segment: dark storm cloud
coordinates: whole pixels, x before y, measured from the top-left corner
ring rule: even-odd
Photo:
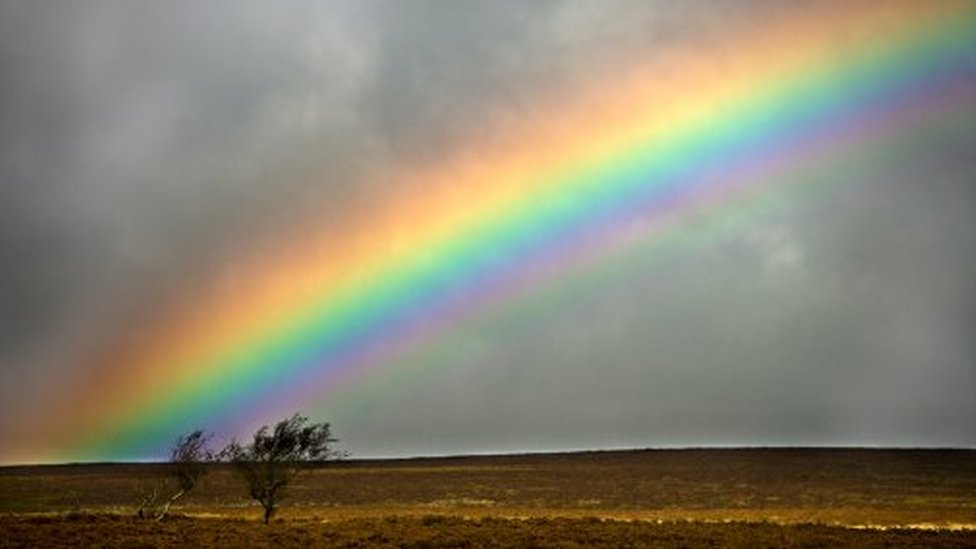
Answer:
[[[268,180],[268,172],[282,173],[278,167],[325,133],[320,125],[341,129],[358,73],[357,59],[342,49],[344,36],[356,29],[339,27],[333,14],[341,11],[296,3],[282,9],[263,2],[162,5],[151,2],[54,2],[46,3],[4,3],[2,18],[3,75],[0,142],[4,180],[0,255],[3,271],[2,359],[6,365],[3,388],[16,387],[13,375],[26,375],[45,360],[31,360],[32,349],[70,348],[74,325],[87,325],[76,337],[87,341],[103,315],[112,315],[192,274],[220,244],[257,225],[299,189],[288,188],[289,181]],[[323,157],[342,152],[341,144],[319,151]],[[340,162],[332,162],[335,173],[342,173]]]
[[[599,27],[580,25],[577,5],[540,2],[503,5],[482,2],[366,3],[283,2],[65,2],[7,2],[3,4],[0,151],[4,182],[0,243],[4,303],[0,329],[0,351],[5,390],[22,384],[18,376],[48,377],[40,365],[72,361],[74,357],[40,357],[32,353],[77,355],[102,329],[110,334],[129,308],[148,307],[198,273],[207,273],[221,244],[243,241],[297,204],[322,204],[324,214],[359,195],[382,194],[383,189],[354,188],[358,173],[395,169],[395,164],[433,158],[448,144],[502,116],[517,119],[537,84],[560,85],[573,74],[568,59],[607,47],[628,37],[605,12]],[[650,21],[650,9],[629,19]]]
[[[976,412],[976,340],[970,335],[976,323],[976,190],[971,175],[976,167],[976,110],[970,110],[952,123],[918,131],[907,148],[882,147],[824,169],[812,185],[826,190],[794,196],[788,192],[749,220],[707,222],[701,233],[663,247],[650,243],[644,261],[593,267],[596,274],[551,296],[531,297],[486,321],[474,322],[444,346],[446,359],[423,356],[413,366],[420,380],[411,391],[379,392],[372,414],[358,419],[362,452],[382,454],[536,449],[540,450],[595,446],[740,444],[973,445],[975,433],[969,420]],[[437,375],[424,376],[427,361],[437,364]],[[397,429],[389,430],[388,417],[400,418]]]
[[[492,129],[515,127],[554,91],[614,83],[592,81],[593,69],[625,56],[650,59],[675,50],[708,57],[711,38],[731,18],[789,8],[767,2],[102,2],[7,2],[0,4],[0,416],[12,422],[42,401],[52,379],[84,374],[71,368],[88,347],[110,336],[134,312],[166,300],[186,282],[204,277],[215,265],[305,204],[321,204],[323,215],[384,195],[382,176],[407,165],[435,161],[443,151]],[[969,418],[976,417],[976,345],[971,335],[976,307],[976,190],[976,111],[970,109],[953,125],[941,125],[901,154],[836,168],[822,177],[844,178],[835,191],[798,199],[788,195],[761,213],[617,269],[609,264],[577,293],[553,297],[528,315],[512,312],[463,326],[444,352],[456,359],[452,367],[372,404],[374,412],[349,420],[342,434],[356,454],[627,445],[731,443],[975,444]]]

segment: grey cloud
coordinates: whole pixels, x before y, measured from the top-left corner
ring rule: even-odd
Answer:
[[[557,27],[565,7],[552,1],[503,5],[478,2],[397,2],[171,3],[99,1],[3,4],[2,156],[4,179],[2,260],[6,284],[2,355],[25,366],[31,344],[55,345],[64,322],[95,307],[126,308],[148,294],[159,300],[176,281],[208,272],[214,251],[241,239],[241,234],[273,223],[280,212],[309,203],[324,204],[324,215],[357,196],[382,194],[382,189],[355,188],[361,173],[397,169],[396,165],[434,156],[458,140],[478,135],[481,128],[531,108],[526,97],[546,95],[537,87],[567,85],[572,58],[589,49]],[[595,34],[605,38],[622,34],[604,30]],[[630,18],[650,22],[647,13]]]
[[[0,7],[0,66],[4,67],[0,92],[0,163],[3,175],[3,199],[0,203],[0,311],[0,396],[10,407],[11,426],[48,385],[72,376],[71,365],[134,316],[168,301],[170,293],[212,270],[222,248],[263,225],[302,196],[301,180],[269,180],[268,173],[286,174],[282,169],[345,124],[360,85],[369,80],[368,44],[347,44],[358,30],[337,20],[342,8],[295,3],[284,8],[261,2],[160,4],[152,2],[54,2],[41,4],[9,2]],[[336,139],[318,155],[342,159],[349,148]],[[343,179],[342,161],[329,162],[336,181]]]
[[[373,413],[352,418],[364,453],[393,454],[405,448],[417,453],[532,449],[541,450],[599,446],[766,444],[973,445],[974,432],[968,419],[976,412],[976,342],[971,335],[976,313],[976,240],[976,193],[971,180],[976,111],[970,111],[952,125],[914,135],[910,150],[879,146],[872,155],[824,167],[805,193],[785,194],[748,220],[704,221],[700,233],[668,246],[650,243],[644,260],[593,266],[581,283],[510,305],[490,322],[473,321],[442,346],[442,356],[425,355],[415,360],[416,383],[403,382],[394,396],[377,389]],[[787,244],[803,259],[785,263],[767,261]],[[388,417],[400,418],[397,429],[389,430]]]
[[[779,2],[332,2],[5,2],[0,7],[0,402],[5,423],[27,415],[55,372],[68,372],[87,348],[108,337],[131,316],[170,299],[176,288],[204,278],[215,265],[247,247],[254,231],[270,230],[309,204],[321,205],[322,216],[383,196],[385,178],[369,177],[437,159],[439,154],[486,132],[510,129],[555,93],[614,82],[590,80],[594,69],[622,56],[644,59],[689,47],[707,57],[712,37],[730,20],[758,11],[787,16],[791,8]],[[902,152],[835,167],[821,175],[833,190],[798,200],[788,195],[757,217],[715,230],[704,220],[701,236],[638,260],[593,266],[562,294],[531,294],[490,318],[460,326],[454,339],[434,346],[453,366],[376,403],[360,417],[334,418],[343,436],[357,454],[718,442],[975,444],[967,419],[976,416],[976,344],[971,336],[976,308],[976,195],[971,175],[976,172],[976,112],[971,110],[954,125],[941,125]],[[423,371],[422,356],[403,370]]]

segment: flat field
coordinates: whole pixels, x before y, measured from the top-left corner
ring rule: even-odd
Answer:
[[[976,450],[762,449],[703,450],[661,450],[371,461],[351,460],[309,469],[290,487],[271,526],[260,524],[260,508],[247,497],[245,487],[228,466],[215,466],[199,487],[172,509],[170,518],[160,522],[134,518],[141,495],[162,482],[164,467],[151,464],[103,464],[0,468],[0,547],[41,546],[440,546],[787,546],[792,545],[867,546],[910,545],[976,547]]]

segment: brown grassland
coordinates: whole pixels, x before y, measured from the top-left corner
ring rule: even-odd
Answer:
[[[0,468],[0,547],[161,547],[206,546],[471,547],[496,546],[568,547],[685,546],[976,546],[976,450],[729,449],[725,450],[663,450],[397,460],[350,460],[308,469],[288,491],[279,514],[269,527],[260,523],[261,508],[248,499],[242,483],[228,466],[215,466],[210,475],[161,522],[134,518],[140,493],[159,480],[163,468],[152,464],[102,464]]]

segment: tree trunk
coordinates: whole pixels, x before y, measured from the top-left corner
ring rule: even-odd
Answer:
[[[269,524],[271,518],[275,510],[275,506],[273,504],[269,504],[265,506],[264,515],[264,524]]]
[[[157,521],[161,521],[165,517],[169,510],[172,504],[186,493],[184,490],[181,490],[175,494],[167,501],[162,509],[159,513],[156,518]]]
[[[137,516],[141,519],[146,517],[146,515],[151,513],[151,509],[156,503],[159,492],[159,484],[154,484],[151,492],[141,494],[141,502],[137,511]]]

